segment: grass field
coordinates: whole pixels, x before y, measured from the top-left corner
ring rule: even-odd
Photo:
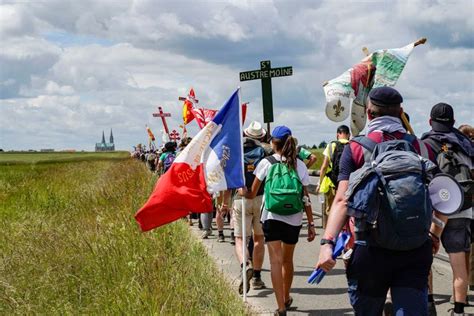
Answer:
[[[145,201],[153,187],[155,180],[147,171],[143,164],[135,160],[124,159],[120,160],[93,160],[64,163],[0,165],[0,284],[0,315],[50,314],[150,315],[154,314],[179,315],[214,315],[247,314],[240,299],[224,280],[201,244],[192,237],[186,224],[180,221],[147,233],[141,233],[132,216]],[[31,161],[44,161],[30,155]]]
[[[0,152],[0,165],[6,165],[32,163],[52,163],[61,162],[80,161],[125,159],[131,155],[125,151],[117,151],[115,152],[42,152]]]

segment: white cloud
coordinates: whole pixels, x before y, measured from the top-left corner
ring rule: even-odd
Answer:
[[[99,140],[103,129],[113,128],[120,149],[146,140],[144,125],[149,124],[155,133],[160,134],[161,122],[150,115],[160,105],[173,114],[168,124],[176,129],[180,123],[181,106],[176,97],[186,94],[190,87],[194,87],[202,105],[217,109],[238,85],[242,86],[243,100],[251,102],[247,120],[262,119],[260,81],[238,82],[239,71],[257,69],[260,60],[271,59],[273,67],[293,65],[294,76],[273,79],[273,95],[276,124],[288,124],[302,143],[313,144],[333,138],[337,124],[325,118],[322,82],[337,76],[362,58],[361,46],[367,46],[371,50],[402,46],[422,36],[428,36],[428,44],[416,48],[397,86],[405,97],[405,106],[410,113],[415,130],[420,133],[428,129],[427,120],[431,106],[441,101],[454,105],[457,117],[472,123],[472,105],[474,86],[472,60],[473,2],[411,1],[298,2],[276,1],[155,1],[147,0],[125,1],[74,1],[52,0],[21,4],[5,5],[0,8],[0,35],[3,39],[0,54],[0,119],[0,148],[36,148],[47,147],[89,149]],[[191,134],[198,130],[194,123],[190,123]]]

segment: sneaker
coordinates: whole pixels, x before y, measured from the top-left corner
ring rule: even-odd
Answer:
[[[287,315],[286,310],[281,311],[277,309],[276,311],[275,309],[274,316],[285,316]]]
[[[204,230],[201,236],[202,239],[208,239],[208,237],[212,235],[212,230],[210,229],[206,229],[208,230]]]
[[[225,236],[223,235],[218,235],[218,237],[217,241],[220,243],[226,242],[225,241]]]
[[[264,289],[266,288],[265,284],[261,279],[260,277],[253,277],[251,283],[252,289],[257,290]]]
[[[247,292],[246,290],[247,294],[250,288],[250,282],[252,278],[253,274],[253,269],[251,265],[252,264],[247,264],[246,269],[247,287]],[[243,285],[244,281],[241,277],[241,281],[239,285],[239,294],[242,295],[243,293]]]
[[[456,313],[455,314],[454,309],[451,309],[447,311],[451,311],[451,314],[449,315],[454,316],[463,316],[468,314],[462,313]]]
[[[428,302],[428,315],[431,316],[437,316],[437,314],[435,302]]]

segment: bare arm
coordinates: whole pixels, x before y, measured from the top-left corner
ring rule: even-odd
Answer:
[[[308,162],[306,163],[306,167],[309,169],[315,162],[316,164],[317,158],[314,154],[311,154],[309,158],[308,157]]]
[[[436,211],[434,211],[433,216],[443,223],[440,227],[440,225],[436,223],[436,219],[434,219],[432,223],[430,228],[430,232],[431,238],[433,242],[433,253],[435,254],[439,251],[440,243],[440,239],[444,226],[447,222],[448,220],[447,216],[444,215]]]
[[[330,211],[328,220],[325,232],[323,234],[323,238],[328,239],[334,240],[338,235],[347,220],[347,208],[345,194],[347,190],[349,181],[345,180],[339,181],[339,183],[335,198]],[[322,268],[326,272],[330,271],[335,265],[336,261],[332,259],[332,254],[333,248],[329,243],[325,245],[321,246],[319,257],[319,260],[316,266],[318,268]]]
[[[309,203],[305,203],[304,207],[308,223],[308,235],[307,240],[311,242],[312,241],[313,241],[316,236],[315,228],[314,226],[314,222],[311,204]],[[304,196],[308,198],[309,201],[309,194],[306,186],[303,187],[304,192]]]

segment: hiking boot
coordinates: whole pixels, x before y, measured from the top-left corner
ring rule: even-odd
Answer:
[[[252,264],[247,263],[246,270],[247,286],[247,290],[246,292],[247,294],[250,288],[250,282],[252,278],[253,274],[253,269],[251,265]],[[242,295],[243,293],[243,287],[244,281],[242,277],[239,286],[239,294]]]
[[[208,230],[204,230],[201,236],[202,239],[208,239],[208,237],[212,235],[212,230],[210,229],[206,229]]]
[[[218,237],[217,241],[220,243],[226,242],[225,241],[225,236],[223,235],[218,235]]]
[[[435,302],[428,302],[428,315],[431,316],[437,316],[437,314]]]
[[[286,310],[281,311],[277,309],[276,311],[275,309],[274,316],[286,316],[287,314]]]
[[[263,289],[266,288],[265,284],[261,279],[260,277],[253,277],[251,283],[252,289],[257,290]]]

